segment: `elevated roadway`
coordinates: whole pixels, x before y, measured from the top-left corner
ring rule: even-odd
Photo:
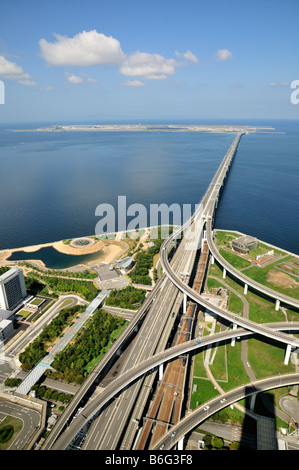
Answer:
[[[166,275],[187,297],[205,308],[209,309],[219,316],[250,330],[267,337],[281,342],[293,348],[299,349],[299,340],[291,337],[280,332],[274,332],[265,326],[240,317],[219,307],[213,305],[196,292],[193,288],[186,284],[179,274],[173,269],[168,260],[168,251],[174,239],[180,236],[183,231],[189,240],[189,247],[196,249],[199,238],[199,233],[206,227],[205,231],[208,236],[208,244],[212,244],[216,255],[215,245],[212,242],[212,221],[216,203],[218,200],[220,191],[240,141],[242,134],[239,134],[235,139],[223,160],[197,209],[192,216],[182,227],[178,229],[162,244],[160,260],[163,270]],[[263,293],[269,290],[263,286],[253,281],[252,282],[255,286],[256,290]],[[236,278],[240,279],[240,272],[229,265],[231,270]],[[292,304],[296,305],[299,303],[294,299],[292,299]]]
[[[119,356],[121,350],[128,342],[134,333],[139,327],[140,322],[142,322],[151,306],[154,300],[155,296],[159,291],[162,284],[165,280],[165,277],[161,277],[155,287],[155,290],[146,298],[143,304],[134,317],[106,353],[90,375],[86,379],[58,421],[45,442],[42,448],[44,450],[49,450],[58,437],[70,422],[85,395],[88,394],[95,381],[109,369],[115,358]]]
[[[243,385],[211,400],[207,402],[202,406],[198,408],[180,421],[177,425],[173,426],[150,450],[166,450],[171,449],[178,443],[183,440],[185,436],[207,419],[214,414],[220,411],[224,408],[252,395],[269,390],[282,387],[295,385],[299,383],[299,373],[289,374],[276,376]]]
[[[241,337],[251,336],[253,332],[240,328],[235,329],[218,333],[205,337],[200,340],[194,339],[167,349],[141,362],[132,368],[123,373],[113,381],[95,397],[89,402],[78,416],[74,419],[69,427],[58,439],[51,448],[54,450],[61,450],[66,449],[70,442],[89,420],[93,418],[107,403],[140,377],[153,370],[162,364],[170,361],[178,357],[196,350],[204,349],[216,343],[230,340],[236,337]],[[299,323],[283,324],[268,324],[267,327],[272,330],[277,330],[282,329],[299,331]]]
[[[141,378],[123,391],[117,399],[113,400],[94,421],[82,446],[82,450],[96,450],[116,449],[127,450],[132,447],[135,435],[142,415],[156,377],[156,371]],[[146,358],[150,357],[166,348],[175,320],[171,312],[178,311],[182,302],[182,294],[166,277],[156,297],[130,349],[130,353],[126,355],[126,361],[122,361],[121,369],[117,372],[119,374]],[[179,270],[185,270],[188,263],[188,252],[181,253],[176,252],[172,260],[172,265]]]
[[[135,363],[151,356],[161,349],[165,348],[175,319],[171,318],[172,308],[177,301],[175,297],[179,296],[178,305],[182,304],[182,294],[164,275],[149,294],[144,303],[120,337],[108,351],[100,362],[82,385],[70,404],[65,411],[48,437],[43,447],[46,450],[51,448],[58,437],[70,422],[83,398],[89,391],[95,381],[99,382],[115,358],[120,355],[121,351],[132,335],[138,331],[136,338],[131,346],[132,351],[122,369],[131,368]],[[110,449],[114,448],[119,438],[120,429],[119,422],[126,422],[128,414],[131,409],[129,402],[133,405],[140,392],[141,382],[138,391],[136,387],[125,394],[106,414],[105,424],[103,424],[104,418],[100,417],[93,426],[94,429],[98,424],[100,439],[90,446],[94,449],[94,445],[105,448],[109,445]],[[172,262],[179,271],[185,270],[189,259],[189,255],[186,250],[182,251],[182,257],[179,250],[174,255]],[[118,423],[110,418],[116,411],[117,404]],[[142,394],[145,394],[145,387],[142,387]],[[107,441],[111,435],[113,440]],[[148,385],[150,391],[150,380]]]
[[[236,269],[221,256],[215,243],[213,237],[212,224],[212,220],[207,220],[206,227],[206,237],[209,247],[210,251],[212,255],[225,270],[231,274],[245,285],[250,287],[256,291],[265,295],[270,298],[283,303],[284,305],[288,305],[299,309],[299,302],[297,299],[287,296],[269,288],[255,281],[247,276],[242,272]],[[211,206],[209,209],[209,213],[210,215],[213,209]]]
[[[240,329],[224,334],[223,339],[228,339],[233,337],[250,335],[254,333],[265,336],[294,348],[299,348],[299,341],[295,338],[281,332],[267,325],[258,324],[244,319],[210,303],[188,285],[184,276],[182,281],[182,272],[179,264],[175,267],[171,265],[168,259],[168,253],[174,239],[184,232],[179,248],[177,258],[182,258],[187,265],[193,267],[196,250],[203,239],[204,227],[207,233],[211,233],[213,215],[225,177],[235,154],[242,134],[238,134],[223,160],[197,209],[189,220],[177,231],[172,234],[161,246],[160,258],[164,273],[163,279],[160,284],[167,278],[167,282],[171,282],[184,296],[184,301],[188,298],[244,329]],[[67,418],[62,420],[59,427],[55,426],[48,439],[44,448],[65,449],[82,427],[91,419],[114,397],[139,378],[163,363],[171,360],[176,357],[217,341],[221,341],[221,335],[217,334],[210,338],[211,343],[206,343],[206,338],[199,344],[196,340],[156,353],[151,352],[151,357],[140,362],[136,362],[130,370],[124,370],[119,377],[110,383],[108,387],[87,404],[83,410],[75,419],[63,434],[61,434],[67,422]],[[81,388],[77,398],[77,405],[93,382],[99,377],[99,373],[104,369],[101,364],[88,378]],[[147,300],[146,313],[148,311],[158,290],[154,289]],[[74,409],[69,413],[69,417],[73,415]],[[64,414],[68,411],[69,406]]]

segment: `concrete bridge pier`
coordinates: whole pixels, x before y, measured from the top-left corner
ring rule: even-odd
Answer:
[[[213,265],[215,263],[215,259],[213,255],[211,257],[211,264]]]
[[[235,338],[234,336],[231,340],[231,346],[234,347],[235,345],[236,336]],[[233,325],[233,330],[237,329],[237,325],[235,322]]]
[[[184,437],[182,438],[178,441],[178,450],[184,450],[183,445],[184,441]]]
[[[163,363],[159,365],[159,381],[162,381],[163,379],[164,371],[164,367]]]
[[[226,277],[226,270],[227,269],[223,268],[223,279],[227,278]]]
[[[276,298],[275,305],[275,310],[278,311],[280,306],[280,301],[277,299]]]
[[[183,313],[186,314],[187,310],[187,297],[186,293],[184,293],[183,302]]]
[[[245,284],[244,287],[244,295],[246,295],[248,291],[248,284]]]
[[[287,365],[288,365],[291,352],[291,346],[292,345],[288,344],[286,350],[284,361],[284,364]]]

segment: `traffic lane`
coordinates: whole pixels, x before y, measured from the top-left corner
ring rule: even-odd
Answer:
[[[244,385],[211,400],[204,405],[198,408],[172,428],[172,430],[165,435],[152,449],[153,450],[171,449],[175,444],[192,430],[211,416],[222,409],[248,396],[264,391],[282,387],[289,385],[295,385],[299,383],[299,373],[287,374],[284,376],[280,376],[272,377]]]
[[[21,430],[12,443],[9,448],[9,450],[25,450],[33,435],[39,427],[41,422],[41,416],[39,412],[28,407],[22,406],[4,399],[0,399],[0,411],[1,421],[7,416],[12,416],[22,421],[23,425]]]

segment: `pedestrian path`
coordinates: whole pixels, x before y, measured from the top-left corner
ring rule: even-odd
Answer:
[[[41,377],[45,372],[46,369],[50,368],[57,353],[61,352],[70,342],[85,323],[95,312],[103,302],[105,298],[109,295],[109,291],[101,291],[98,295],[86,308],[85,310],[52,348],[49,352],[31,371],[16,389],[16,393],[27,395],[33,386]]]

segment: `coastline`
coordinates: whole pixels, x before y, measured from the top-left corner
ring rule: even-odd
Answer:
[[[93,245],[84,247],[71,247],[62,240],[53,242],[10,249],[0,250],[0,265],[5,265],[18,262],[17,260],[11,261],[9,259],[14,253],[19,252],[31,253],[33,257],[27,260],[33,262],[43,268],[48,268],[42,260],[34,257],[34,253],[35,253],[44,248],[50,247],[61,253],[72,256],[81,256],[98,253],[100,255],[91,261],[84,262],[84,264],[89,266],[92,264],[103,262],[104,263],[110,263],[121,255],[127,248],[126,244],[117,240],[102,240],[96,241]],[[79,264],[72,267],[74,268],[83,263],[78,263]]]
[[[96,240],[92,239],[92,236],[84,237],[78,237],[73,239],[56,241],[52,242],[9,249],[0,250],[0,265],[4,266],[8,264],[18,263],[18,260],[8,260],[14,253],[21,252],[32,254],[32,258],[25,260],[35,264],[44,269],[49,269],[42,260],[34,257],[34,253],[44,248],[50,247],[63,254],[71,256],[81,256],[98,253],[98,256],[91,260],[73,265],[72,268],[61,268],[64,269],[75,269],[79,266],[84,265],[88,267],[97,263],[103,263],[108,264],[113,262],[124,255],[128,251],[129,247],[125,240],[123,231],[108,234],[113,237],[112,239]],[[259,242],[298,258],[297,254],[271,244],[260,239]],[[78,246],[71,245],[69,242],[88,238],[94,242],[88,245]],[[147,227],[141,230],[145,232],[141,237],[143,240],[149,238],[150,230],[155,227]],[[223,229],[216,229],[214,231],[233,232],[241,236],[246,234],[239,231]]]
[[[89,125],[54,125],[42,128],[28,129],[15,129],[14,132],[59,132],[82,131],[142,131],[153,132],[158,131],[187,132],[199,132],[222,133],[237,133],[241,132],[246,133],[254,133],[257,131],[269,130],[273,131],[275,129],[271,127],[262,127],[227,125],[148,125],[139,124],[135,125],[123,125],[119,124],[111,125],[103,125],[91,124]]]

